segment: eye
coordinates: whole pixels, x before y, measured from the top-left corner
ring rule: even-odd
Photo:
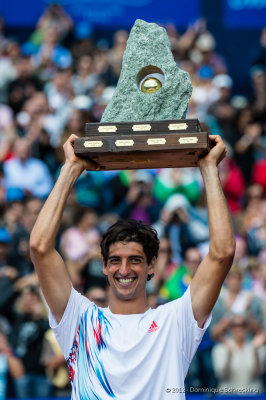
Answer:
[[[162,71],[162,70],[157,67],[153,66],[147,66],[142,69],[138,74],[137,79],[138,86],[140,91],[144,93],[153,93],[159,90],[163,85],[165,81],[165,77]]]
[[[113,259],[109,259],[109,264],[114,265],[116,265],[120,263],[120,259],[118,258],[111,258]]]
[[[142,262],[142,258],[137,257],[133,257],[129,260],[131,260],[131,263],[136,264],[138,264]]]

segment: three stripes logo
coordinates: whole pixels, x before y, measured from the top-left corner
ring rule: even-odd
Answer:
[[[158,330],[159,328],[155,322],[156,321],[153,321],[148,330],[148,333],[154,332]]]

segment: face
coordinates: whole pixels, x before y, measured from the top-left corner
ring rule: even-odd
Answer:
[[[192,277],[193,277],[201,261],[201,256],[199,252],[196,248],[191,248],[189,249],[188,249],[185,255],[185,264],[189,270]]]
[[[238,342],[244,341],[247,333],[247,326],[246,322],[243,318],[239,316],[234,318],[231,325],[231,332],[234,339],[235,340]]]
[[[134,242],[123,243],[121,242],[116,242],[110,246],[108,259],[107,261],[107,265],[104,264],[103,268],[104,274],[108,277],[111,293],[118,299],[127,301],[136,299],[141,296],[145,297],[146,289],[147,276],[154,272],[155,257],[148,266],[145,253],[141,244]]]
[[[241,274],[235,271],[231,271],[228,275],[226,280],[226,284],[229,291],[234,293],[238,293],[241,290],[242,286],[242,279]]]
[[[30,153],[30,145],[29,141],[25,138],[26,139],[22,138],[21,139],[17,139],[14,146],[14,152],[19,159],[23,161],[27,159],[29,157]]]

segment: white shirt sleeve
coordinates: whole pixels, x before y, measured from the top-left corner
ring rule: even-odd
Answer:
[[[180,336],[182,353],[184,358],[187,363],[187,368],[192,360],[205,332],[209,325],[211,321],[211,313],[208,317],[204,324],[203,328],[199,328],[198,324],[194,317],[192,307],[191,297],[190,290],[189,286],[184,294],[181,298],[172,302],[173,306],[174,305],[177,318],[178,325],[178,329]]]
[[[66,359],[68,358],[78,327],[80,319],[85,310],[93,304],[92,302],[72,288],[70,297],[66,308],[62,318],[58,324],[53,314],[49,311],[49,323],[55,334],[57,340]]]

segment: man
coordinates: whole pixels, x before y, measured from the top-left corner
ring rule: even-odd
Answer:
[[[73,150],[75,135],[71,135],[64,147],[66,160],[58,179],[37,220],[32,232],[30,242],[32,258],[37,271],[43,292],[51,311],[50,321],[68,363],[72,385],[72,398],[135,400],[184,399],[184,378],[197,347],[209,323],[209,316],[219,294],[221,286],[233,260],[235,244],[231,220],[219,181],[217,165],[225,157],[225,146],[219,136],[210,136],[215,145],[199,164],[206,188],[209,213],[210,235],[210,247],[208,255],[202,261],[185,295],[180,299],[166,304],[156,309],[149,309],[146,296],[146,282],[153,273],[159,244],[155,231],[142,223],[129,221],[119,222],[111,227],[105,234],[101,244],[103,260],[103,270],[108,279],[110,286],[109,308],[99,308],[73,289],[62,258],[53,247],[67,197],[74,183],[82,172],[91,166],[91,161],[76,157]]]
[[[25,194],[32,195],[39,198],[46,198],[51,191],[53,182],[50,172],[46,164],[40,160],[30,156],[31,148],[31,141],[26,137],[22,137],[15,140],[13,150],[15,158],[5,161],[3,166],[4,172],[4,184],[7,190],[10,188],[18,188],[24,191]]]

